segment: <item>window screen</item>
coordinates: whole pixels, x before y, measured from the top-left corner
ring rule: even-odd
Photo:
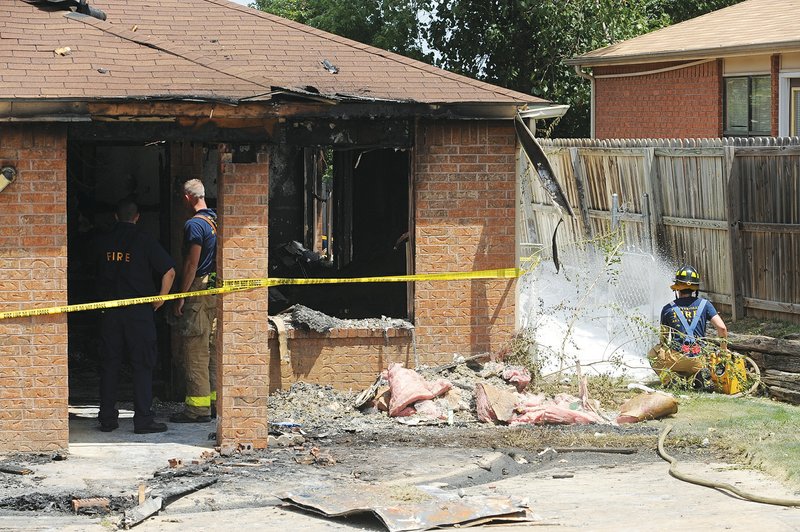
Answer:
[[[771,131],[771,81],[769,76],[751,78],[751,91],[750,95],[751,117],[751,124],[750,131],[754,133],[763,133],[769,135]]]
[[[770,76],[742,76],[725,78],[724,88],[725,114],[724,135],[767,135],[771,134],[772,108],[771,80]]]
[[[800,135],[800,88],[793,88],[791,94],[790,122],[791,126],[791,130],[790,135],[795,136]]]
[[[748,130],[748,78],[729,78],[725,81],[726,115],[725,128],[726,132],[737,134],[747,134]]]

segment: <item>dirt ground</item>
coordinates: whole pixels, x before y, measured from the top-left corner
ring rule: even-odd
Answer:
[[[130,418],[122,419],[119,431],[99,433],[91,408],[73,408],[69,453],[5,456],[0,465],[28,468],[31,474],[0,473],[0,530],[112,530],[123,527],[137,501],[140,484],[146,497],[162,496],[163,510],[134,526],[138,530],[205,530],[234,526],[255,530],[385,530],[389,528],[371,511],[347,517],[326,517],[286,505],[282,499],[304,496],[322,505],[356,499],[362,508],[394,507],[400,514],[432,500],[444,508],[458,502],[485,510],[489,501],[503,500],[528,510],[528,523],[495,525],[500,530],[532,526],[544,529],[635,530],[766,529],[800,530],[800,510],[744,501],[723,491],[687,484],[668,476],[668,464],[656,453],[656,441],[667,420],[628,425],[546,426],[499,427],[478,422],[471,408],[454,414],[452,422],[399,421],[376,411],[364,413],[351,406],[356,393],[339,393],[330,388],[300,383],[270,398],[271,444],[267,450],[218,449],[209,437],[215,424],[174,425],[164,434],[134,435]],[[734,485],[744,490],[775,497],[793,497],[780,483],[701,446],[674,443],[669,451],[680,460],[680,469]],[[466,388],[476,381],[475,371],[461,366],[443,376]],[[73,499],[107,498],[108,508],[88,507],[74,511]],[[165,417],[179,405],[157,404],[159,417]],[[423,526],[406,522],[404,530]]]

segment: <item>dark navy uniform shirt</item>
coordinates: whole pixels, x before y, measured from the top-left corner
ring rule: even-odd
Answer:
[[[216,213],[211,209],[206,208],[200,210],[191,218],[186,221],[184,225],[184,244],[185,248],[192,244],[197,244],[201,246],[201,250],[197,269],[196,276],[203,276],[216,271]],[[185,254],[188,249],[184,249]]]
[[[158,295],[161,279],[168,270],[175,267],[174,261],[157,241],[139,229],[135,224],[119,222],[110,231],[98,237],[94,244],[94,253],[97,279],[96,290],[101,301]],[[148,303],[135,307],[152,315],[152,308]]]
[[[688,324],[690,325],[694,319],[700,304],[704,298],[686,297],[675,299],[674,303],[679,308],[675,309],[669,304],[664,306],[661,313],[661,324],[666,326],[680,334],[674,335],[670,346],[674,349],[680,349],[686,330],[675,313],[676,311],[682,312],[685,317]],[[694,332],[694,337],[698,339],[705,337],[707,323],[718,313],[710,301],[707,301]]]

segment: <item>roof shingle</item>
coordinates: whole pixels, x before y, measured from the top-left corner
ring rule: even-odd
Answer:
[[[97,0],[89,3],[107,14],[107,21],[70,13],[35,7],[19,0],[0,0],[0,56],[6,67],[0,73],[0,99],[25,98],[108,99],[123,98],[198,98],[238,100],[268,93],[274,88],[318,91],[324,95],[429,103],[547,103],[541,99],[448,72],[433,66],[331,34],[225,0]],[[338,67],[338,74],[329,73],[320,63],[326,59]],[[70,55],[57,55],[55,48],[70,47]]]
[[[566,61],[570,64],[589,66],[688,59],[713,58],[748,53],[800,50],[800,26],[797,22],[797,15],[800,11],[800,0],[747,0],[738,4],[671,26],[581,55]]]

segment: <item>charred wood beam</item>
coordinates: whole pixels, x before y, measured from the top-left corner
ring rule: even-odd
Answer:
[[[353,120],[338,120],[308,119],[287,121],[280,132],[281,141],[289,145],[302,146],[331,146],[335,148],[353,148],[382,147],[407,148],[412,146],[412,122],[405,119]]]
[[[68,129],[69,140],[77,141],[155,142],[162,141],[190,141],[216,143],[257,143],[266,144],[271,142],[271,136],[266,124],[254,125],[250,123],[244,123],[238,128],[221,127],[217,124],[210,122],[189,126],[176,122],[97,122],[69,124]]]

